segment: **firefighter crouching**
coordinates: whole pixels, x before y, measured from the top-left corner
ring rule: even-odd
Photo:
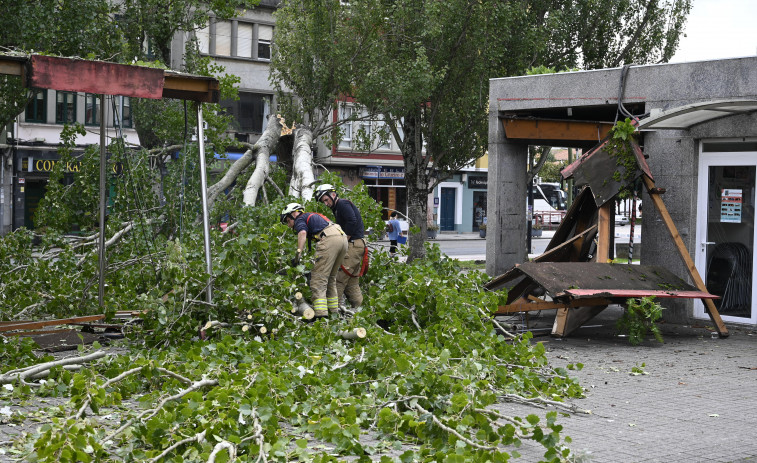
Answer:
[[[364,238],[364,226],[360,211],[351,201],[339,198],[335,188],[330,184],[322,184],[315,189],[314,196],[316,200],[323,203],[333,211],[336,223],[342,228],[348,239],[348,251],[337,277],[337,288],[340,301],[345,296],[353,308],[359,307],[362,303],[363,297],[359,284],[359,279],[363,271],[363,266],[366,250],[366,242]]]
[[[336,285],[336,278],[348,248],[347,238],[339,225],[330,221],[320,214],[305,212],[303,206],[298,203],[289,203],[281,213],[281,222],[293,229],[297,235],[297,251],[292,263],[295,265],[299,264],[306,242],[310,240],[316,241],[315,256],[315,262],[311,272],[310,285],[316,317],[327,317],[329,312],[338,312],[338,295]]]

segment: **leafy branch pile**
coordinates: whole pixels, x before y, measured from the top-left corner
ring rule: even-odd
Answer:
[[[226,231],[212,230],[213,302],[207,304],[202,234],[196,222],[198,203],[196,172],[183,170],[181,162],[172,163],[162,182],[164,192],[177,192],[184,177],[185,203],[166,193],[164,205],[144,183],[159,182],[147,168],[132,176],[148,160],[133,152],[129,171],[112,179],[114,196],[110,207],[106,315],[121,309],[140,312],[141,323],[133,325],[121,351],[98,349],[79,360],[34,359],[28,340],[0,343],[2,400],[14,403],[55,396],[64,404],[39,412],[41,427],[3,445],[20,458],[41,462],[110,461],[229,461],[232,454],[238,461],[508,461],[522,441],[530,440],[544,446],[544,461],[562,461],[570,457],[554,410],[544,418],[504,416],[495,404],[511,400],[575,413],[563,400],[582,395],[581,387],[562,370],[549,367],[542,344],[532,344],[530,335],[510,336],[490,319],[505,294],[484,292],[485,274],[462,271],[457,263],[443,258],[437,246],[426,248],[428,258],[401,266],[381,249],[375,249],[370,271],[363,279],[364,307],[353,314],[307,324],[291,313],[295,293],[301,292],[309,299],[305,266],[288,266],[296,236],[278,221],[278,212],[291,198],[277,197],[279,188],[269,184],[268,205],[241,208],[235,189],[215,203],[213,215],[231,222]],[[2,319],[57,317],[97,313],[97,259],[86,211],[97,209],[74,185],[55,199],[56,207],[43,206],[47,226],[41,235],[20,229],[0,241]],[[380,224],[379,208],[359,186],[348,195],[360,206],[370,227]],[[62,235],[55,227],[76,219],[82,237]],[[365,339],[345,340],[339,333],[360,327],[368,331]],[[82,170],[97,169],[97,157],[84,159]],[[286,173],[276,171],[272,176],[282,183]],[[25,421],[16,411],[10,421]],[[322,207],[311,202],[305,206],[311,210]]]
[[[656,301],[654,296],[649,296],[637,299],[633,298],[627,299],[624,313],[617,323],[618,330],[628,334],[630,344],[634,345],[638,345],[642,343],[647,333],[650,332],[658,342],[663,343],[663,339],[661,331],[656,323],[662,319],[662,311],[664,308]]]

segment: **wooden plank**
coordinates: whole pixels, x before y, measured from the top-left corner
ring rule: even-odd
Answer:
[[[507,139],[544,140],[566,140],[598,142],[608,134],[613,124],[600,122],[539,119],[521,119],[503,118],[502,121]]]
[[[651,200],[658,211],[670,234],[679,252],[696,287],[703,292],[707,292],[707,288],[696,267],[663,201],[661,196],[656,194],[648,194]],[[702,299],[710,318],[715,325],[720,337],[727,337],[729,333],[716,307],[711,299]],[[648,192],[656,187],[653,180],[646,175],[642,175],[642,177]]]
[[[166,74],[162,94],[162,98],[173,98],[201,102],[214,103],[218,103],[220,99],[219,82],[215,79],[196,76]]]
[[[499,315],[542,310],[547,310],[565,308],[572,308],[586,306],[595,306],[612,304],[611,300],[604,298],[589,298],[585,299],[577,299],[566,302],[553,301],[525,302],[522,298],[511,304],[499,307],[495,314]]]
[[[134,66],[98,61],[93,61],[37,55],[32,55],[30,59],[31,73],[30,71],[28,86],[35,88],[45,88],[66,91],[157,99],[162,98],[164,77],[164,70],[138,66]]]
[[[561,244],[546,251],[532,260],[535,262],[550,261],[555,260],[553,258],[564,252],[568,251],[575,245],[580,249],[581,246],[585,237],[596,229],[596,225],[593,226],[574,236]]]
[[[85,316],[43,321],[23,322],[5,325],[0,326],[0,332],[27,329],[25,330],[34,329],[38,329],[47,326],[55,326],[78,322],[85,322],[103,320],[105,317],[104,313],[99,315]]]
[[[609,261],[610,253],[611,215],[612,209],[614,206],[614,201],[612,201],[604,204],[598,211],[598,240],[595,261],[599,263],[605,263]]]
[[[568,309],[560,309],[553,325],[553,329],[551,335],[554,337],[565,337],[594,317],[607,307],[607,305],[602,305],[598,306],[584,306]]]
[[[16,61],[8,61],[4,60],[0,60],[0,74],[6,75],[23,76],[23,63]]]

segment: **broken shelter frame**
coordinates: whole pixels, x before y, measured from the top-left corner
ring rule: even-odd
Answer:
[[[212,302],[212,268],[210,250],[208,201],[202,109],[202,103],[217,103],[219,99],[219,82],[216,78],[179,73],[167,70],[97,61],[36,55],[22,56],[0,55],[0,74],[19,76],[25,87],[97,94],[101,96],[100,123],[99,241],[99,283],[98,300],[101,308],[104,302],[104,278],[106,269],[105,232],[106,199],[105,194],[106,177],[105,126],[105,95],[155,99],[170,98],[194,101],[196,105],[198,124],[198,140],[199,146],[204,247],[208,283],[206,293],[207,302]]]
[[[615,291],[619,288],[603,288],[590,294],[562,294],[562,300],[547,302],[530,294],[530,290],[543,285],[540,279],[518,270],[517,264],[514,269],[493,279],[486,285],[487,289],[496,290],[525,273],[527,277],[523,279],[510,290],[516,293],[516,299],[509,296],[507,305],[500,307],[498,314],[506,314],[558,308],[558,312],[552,332],[554,336],[566,336],[574,329],[600,312],[610,303],[618,302],[620,297],[631,297],[629,291]],[[618,185],[606,187],[608,175],[600,175],[599,179],[583,178],[598,190],[607,189],[602,195],[593,194],[597,209],[576,215],[576,222],[567,227],[562,223],[544,255],[535,258],[536,262],[579,262],[588,256],[588,245],[596,235],[597,241],[592,260],[599,263],[606,262],[610,255],[613,199],[618,190],[610,191]],[[562,145],[596,139],[600,143],[588,153],[563,170],[562,175],[566,179],[585,168],[583,174],[592,174],[591,170],[582,165],[593,159],[603,161],[607,154],[602,149],[610,138],[606,136],[613,124],[585,121],[556,121],[540,118],[519,119],[510,117],[499,117],[507,139],[532,144]],[[665,190],[656,186],[651,172],[638,145],[633,142],[631,147],[643,180],[643,184],[662,219],[695,285],[687,290],[667,293],[668,297],[701,298],[721,338],[728,337],[728,331],[697,269],[661,197]],[[633,298],[648,295],[660,296],[659,291],[648,288],[634,293]],[[565,251],[576,247],[584,249],[578,254]],[[573,207],[566,218],[572,215]]]

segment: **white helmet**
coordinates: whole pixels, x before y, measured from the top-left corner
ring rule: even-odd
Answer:
[[[286,218],[292,214],[293,212],[298,211],[304,212],[304,208],[301,204],[297,203],[289,203],[281,213],[280,218],[281,223],[286,223]]]
[[[334,186],[330,184],[322,184],[315,189],[314,196],[316,200],[316,201],[320,202],[322,197],[326,194],[332,192],[336,192],[336,190]]]

